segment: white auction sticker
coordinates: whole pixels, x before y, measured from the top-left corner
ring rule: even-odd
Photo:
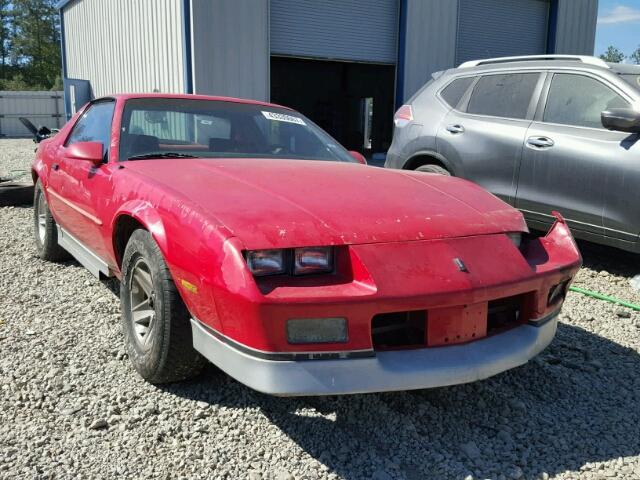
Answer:
[[[268,119],[278,121],[297,124],[302,125],[306,125],[302,118],[293,116],[280,113],[266,111],[262,111],[263,116]]]

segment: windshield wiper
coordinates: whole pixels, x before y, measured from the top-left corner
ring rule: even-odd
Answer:
[[[149,153],[137,155],[132,156],[127,158],[127,160],[137,160],[144,159],[161,158],[159,159],[166,158],[200,158],[194,155],[175,152],[157,152],[155,153]]]

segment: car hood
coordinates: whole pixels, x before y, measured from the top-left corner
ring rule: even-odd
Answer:
[[[514,231],[526,231],[526,224],[519,212],[474,184],[460,179],[424,173],[385,169],[339,162],[244,158],[240,159],[174,159],[130,161],[125,168],[146,176],[180,194],[223,225],[249,249],[322,245],[357,244],[449,238]]]

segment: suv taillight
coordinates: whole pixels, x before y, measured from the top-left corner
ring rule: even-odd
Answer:
[[[396,127],[404,127],[413,120],[413,116],[412,107],[409,105],[402,105],[394,115],[394,123]]]

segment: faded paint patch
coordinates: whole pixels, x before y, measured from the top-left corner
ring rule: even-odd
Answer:
[[[188,291],[194,294],[198,294],[198,290],[197,286],[191,283],[184,279],[180,280],[182,286]]]

